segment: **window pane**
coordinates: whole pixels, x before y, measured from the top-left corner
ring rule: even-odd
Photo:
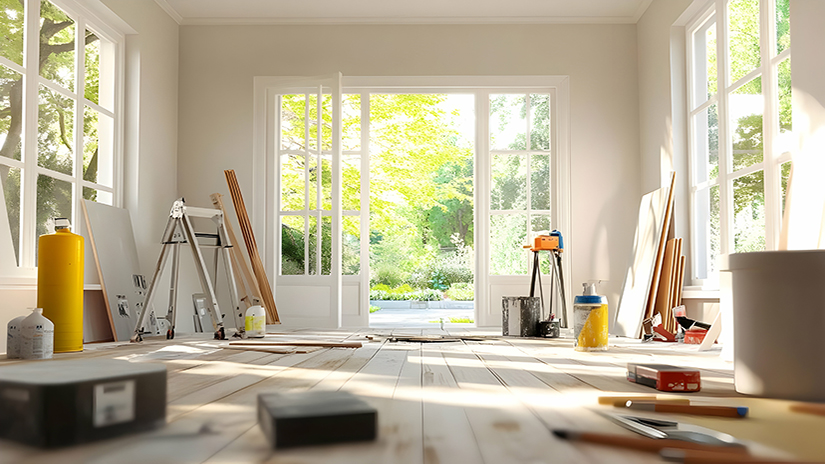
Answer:
[[[506,155],[498,154],[492,156],[492,169],[491,210],[526,210],[527,157],[519,155]]]
[[[523,247],[527,242],[527,215],[492,215],[490,221],[490,275],[520,275],[527,274],[528,266],[527,253]]]
[[[343,120],[342,131],[342,146],[344,151],[356,151],[361,149],[361,94],[344,94],[342,105]]]
[[[322,130],[321,134],[322,138],[322,150],[327,151],[331,151],[333,142],[332,131],[332,96],[328,94],[324,94],[322,98],[322,119],[321,117]]]
[[[696,192],[696,237],[695,241],[696,249],[695,277],[699,279],[707,279],[717,272],[717,257],[721,250],[720,207],[719,185],[708,188],[701,189]]]
[[[531,158],[531,208],[535,210],[551,210],[550,191],[550,156],[533,154]]]
[[[22,111],[22,94],[23,88],[21,75],[5,67],[0,64],[0,156],[17,160],[21,160],[21,145],[23,116]]]
[[[718,150],[719,146],[718,141],[718,119],[717,104],[713,104],[703,110],[694,116],[694,154],[696,161],[694,168],[696,181],[698,183],[715,180],[718,176],[719,168]]]
[[[90,182],[94,182],[109,187],[113,187],[113,137],[114,123],[113,119],[90,108],[84,107],[84,128],[83,179]]]
[[[40,59],[41,64],[40,75],[59,84],[63,87],[72,91],[75,91],[75,25],[73,20],[61,10],[46,0],[41,0]]]
[[[729,101],[729,110],[731,117],[732,139],[732,151],[733,171],[762,162],[763,158],[763,119],[764,101],[762,93],[761,77],[757,77],[730,94]]]
[[[287,211],[302,210],[305,206],[305,156],[293,154],[281,155],[281,211]]]
[[[309,171],[308,189],[309,209],[314,210],[318,209],[318,178],[317,173],[318,159],[318,155],[308,155]]]
[[[87,29],[85,33],[86,40],[85,49],[85,79],[84,90],[85,98],[95,103],[99,104],[100,100],[99,96],[100,84],[100,41],[94,33]]]
[[[717,92],[716,28],[716,24],[715,20],[711,20],[693,34],[693,45],[694,55],[693,60],[694,78],[694,96],[693,107],[699,106]]]
[[[69,175],[73,174],[74,152],[74,125],[75,101],[61,94],[41,85],[39,94],[38,149],[38,162],[39,166]]]
[[[305,247],[304,232],[305,222],[303,216],[283,216],[281,219],[281,231],[282,235],[281,244],[281,275],[304,275]]]
[[[111,192],[101,190],[97,190],[86,187],[83,187],[83,195],[84,199],[93,201],[109,205],[113,205],[113,196]]]
[[[531,227],[530,240],[524,244],[532,243],[532,238],[533,238],[539,235],[547,235],[551,230],[551,219],[550,215],[533,215],[531,218]],[[553,256],[549,253],[541,253],[540,260],[540,271],[544,274],[549,276],[552,264],[549,260]]]
[[[284,150],[300,150],[305,149],[305,106],[306,100],[304,94],[283,95],[281,98],[281,148]]]
[[[530,142],[532,150],[550,150],[550,95],[542,94],[532,94],[530,99],[531,101],[531,125]]]
[[[776,8],[775,15],[777,38],[776,36],[777,50],[777,54],[790,47],[790,21],[789,6],[790,0],[776,0]]]
[[[765,249],[765,211],[763,171],[758,171],[749,175],[735,179],[733,183],[734,227],[734,236],[735,252],[739,253],[744,252],[761,251]]]
[[[17,263],[19,266],[20,223],[20,200],[21,170],[0,164],[0,187],[4,196],[12,242]]]
[[[781,170],[781,212],[784,217],[785,206],[785,202],[788,186],[789,176],[790,178],[791,162],[789,161],[782,164],[780,168]]]
[[[321,271],[322,275],[331,275],[332,241],[332,220],[330,216],[322,216],[321,255]]]
[[[490,147],[494,150],[526,150],[526,118],[525,95],[502,94],[504,95],[490,95],[490,119],[489,123],[490,137]]]
[[[0,55],[22,66],[23,64],[23,55],[24,15],[24,9],[23,2],[17,1],[6,1],[0,8],[0,24],[3,24],[4,33],[2,39],[3,46],[0,49]]]
[[[777,69],[778,96],[779,106],[779,132],[780,134],[778,142],[779,154],[791,151],[795,144],[795,140],[793,136],[792,113],[791,59],[789,58],[779,63]]]
[[[342,265],[343,275],[356,275],[360,274],[360,216],[342,216],[342,248],[343,252],[342,257]]]
[[[728,16],[729,24],[728,31],[729,37],[730,75],[730,83],[734,83],[759,66],[761,62],[760,41],[759,0],[731,0],[728,5]]]
[[[39,175],[37,182],[37,192],[36,237],[53,232],[53,225],[52,220],[59,217],[72,219],[72,184],[46,175]],[[72,223],[73,230],[77,226]]]
[[[342,210],[360,211],[361,173],[361,155],[346,155],[342,157],[342,193],[343,201]]]

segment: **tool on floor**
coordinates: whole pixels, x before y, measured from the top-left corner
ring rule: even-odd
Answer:
[[[742,418],[747,416],[748,412],[748,408],[744,407],[693,405],[674,404],[665,402],[631,401],[627,401],[625,407],[629,409],[635,409],[644,411],[696,415],[721,417]]]
[[[747,447],[719,446],[665,438],[659,439],[654,439],[642,437],[629,437],[625,435],[574,431],[565,429],[555,429],[551,431],[556,437],[572,441],[578,441],[650,452],[658,452],[667,449],[711,451],[719,453],[748,454]]]
[[[374,440],[377,435],[377,410],[355,395],[342,391],[309,391],[297,393],[263,393],[258,395],[258,423],[273,448],[282,448],[343,442],[364,441]]]
[[[540,336],[551,337],[558,337],[560,325],[568,328],[566,299],[565,295],[561,256],[564,248],[562,234],[556,229],[546,235],[539,235],[535,237],[532,245],[525,245],[524,248],[529,249],[533,254],[533,267],[530,291],[530,297],[534,297],[537,280],[541,301],[541,314],[537,331]],[[540,251],[548,251],[551,267],[550,301],[547,318],[545,319],[545,308],[543,290],[541,282]],[[554,294],[554,287],[558,289],[561,305],[560,318],[557,319],[553,310]]]
[[[583,294],[575,297],[573,306],[575,351],[606,351],[608,347],[608,304],[606,296],[596,295],[596,285],[599,281],[590,281],[583,284]]]
[[[669,365],[657,364],[645,364],[629,363],[627,369],[627,380],[631,382],[637,383],[651,387],[661,391],[690,392],[695,392],[700,391],[701,387],[700,372],[696,369],[683,368]]]
[[[730,435],[707,428],[671,421],[619,414],[601,413],[605,417],[625,428],[648,438],[661,439],[672,439],[718,446],[726,446],[745,447],[744,443]]]
[[[93,359],[32,362],[0,367],[0,438],[11,440],[43,448],[67,446],[154,428],[165,424],[166,406],[167,367],[163,364],[147,363],[133,363],[121,360]]]
[[[680,404],[690,404],[690,399],[686,398],[669,396],[655,395],[607,395],[598,397],[598,404],[603,405],[625,405],[627,401],[649,401],[670,402]]]
[[[211,317],[215,339],[226,339],[225,330],[214,287],[214,282],[210,280],[201,248],[210,246],[200,244],[198,238],[217,239],[217,244],[210,247],[222,250],[233,315],[237,330],[235,336],[243,338],[245,333],[244,315],[239,304],[236,283],[229,253],[229,249],[233,246],[226,233],[223,213],[219,210],[186,206],[183,197],[173,203],[161,241],[163,245],[156,267],[137,321],[131,341],[137,342],[142,340],[145,319],[167,259],[172,255],[171,279],[168,309],[165,318],[169,325],[167,332],[167,340],[175,337],[176,306],[180,255],[180,246],[188,243],[192,252],[195,266],[205,298],[205,306]],[[189,216],[211,219],[217,226],[217,234],[195,233]],[[215,279],[217,272],[217,252],[215,262]]]

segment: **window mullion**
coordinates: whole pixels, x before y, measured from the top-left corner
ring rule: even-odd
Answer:
[[[39,57],[39,32],[40,0],[28,0],[25,5],[24,18],[24,65],[26,72],[24,79],[23,110],[23,159],[25,167],[21,177],[21,191],[20,267],[35,267],[35,251],[37,176],[36,170],[37,162],[38,95]]]
[[[725,0],[717,0],[717,89],[725,89],[720,92],[718,110],[719,189],[720,197],[720,253],[724,255],[732,252],[733,236],[731,232],[733,224],[731,214],[733,210],[732,199],[732,186],[729,178],[731,141],[729,123],[729,113],[728,108],[729,102],[728,79],[729,58],[728,53],[728,13]]]

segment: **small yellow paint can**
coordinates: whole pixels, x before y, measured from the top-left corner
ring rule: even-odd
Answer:
[[[55,218],[56,233],[40,236],[38,243],[38,273],[37,306],[43,309],[43,316],[49,319],[54,325],[54,353],[83,351],[83,286],[84,264],[84,241],[81,236],[71,233],[67,219]]]
[[[608,308],[607,297],[595,294],[595,283],[584,283],[584,294],[576,296],[574,300],[573,310],[575,345],[576,351],[606,351],[608,347]]]

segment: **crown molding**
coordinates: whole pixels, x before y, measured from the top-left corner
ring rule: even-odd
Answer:
[[[211,26],[226,25],[230,26],[251,25],[406,25],[481,25],[534,24],[635,24],[652,0],[646,0],[633,17],[628,16],[610,17],[332,17],[326,18],[304,17],[281,18],[265,17],[243,18],[182,18],[179,24],[186,26]],[[166,0],[155,0],[160,4]]]
[[[156,3],[175,21],[178,25],[182,25],[185,21],[183,17],[165,0],[155,0]]]

